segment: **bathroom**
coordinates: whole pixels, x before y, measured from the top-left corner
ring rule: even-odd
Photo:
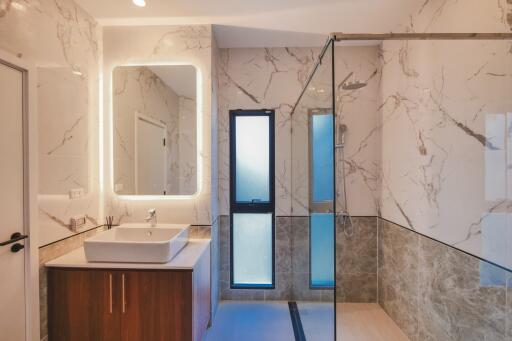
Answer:
[[[37,340],[269,340],[512,340],[512,188],[508,182],[512,161],[512,1],[402,0],[248,2],[189,0],[0,0],[0,11],[1,195],[0,262],[0,341]]]

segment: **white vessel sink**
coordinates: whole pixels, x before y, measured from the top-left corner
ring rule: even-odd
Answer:
[[[155,227],[150,227],[146,224],[124,224],[110,230],[103,232],[84,241],[84,248],[87,261],[92,262],[113,262],[142,263],[166,263],[172,259],[188,242],[189,232],[190,225],[174,224],[159,224]]]

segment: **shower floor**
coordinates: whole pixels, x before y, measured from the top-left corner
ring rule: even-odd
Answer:
[[[295,339],[287,302],[252,302],[224,301],[220,304],[212,327],[208,331],[204,341],[233,341],[237,340],[252,341],[294,341]],[[338,341],[406,341],[409,340],[378,304],[348,303],[338,303],[337,308],[337,319]],[[301,320],[305,336],[307,341],[321,341],[332,340],[332,304],[328,303],[306,302],[297,302]]]

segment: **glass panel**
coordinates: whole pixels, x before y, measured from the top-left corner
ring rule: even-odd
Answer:
[[[270,160],[269,149],[269,116],[237,116],[235,125],[236,127],[236,202],[251,202],[255,201],[264,202],[269,202],[269,164]]]
[[[312,187],[313,202],[320,202],[333,200],[333,195],[334,191],[333,180],[334,160],[333,153],[333,121],[332,114],[313,114],[311,118],[312,123],[312,173],[313,184]]]
[[[233,254],[233,283],[236,285],[272,285],[273,260],[272,253],[273,234],[272,233],[272,220],[273,216],[271,213],[263,214],[244,214],[235,213],[233,216],[232,250]]]
[[[292,133],[291,138],[291,201],[292,209],[291,232],[292,238],[291,257],[293,266],[290,273],[292,292],[291,297],[297,304],[304,334],[306,340],[333,340],[335,315],[334,296],[334,216],[331,212],[335,212],[333,177],[334,172],[333,119],[333,82],[332,45],[328,46],[322,59],[310,81],[307,85],[291,116]],[[276,273],[277,285],[279,285],[279,272]],[[279,248],[278,242],[275,248]]]
[[[334,218],[333,214],[315,214],[313,213],[310,218],[310,234],[311,256],[311,267],[310,271],[311,275],[311,287],[332,287],[334,283]]]

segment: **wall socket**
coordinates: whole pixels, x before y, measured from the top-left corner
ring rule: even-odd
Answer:
[[[72,199],[76,199],[80,198],[84,196],[84,189],[82,188],[74,188],[69,190],[69,198]]]
[[[72,231],[76,232],[78,229],[86,224],[86,216],[84,215],[77,215],[70,218],[70,227]]]

